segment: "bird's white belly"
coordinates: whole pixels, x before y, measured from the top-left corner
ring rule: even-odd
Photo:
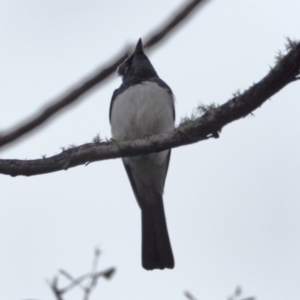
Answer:
[[[173,108],[173,96],[168,93],[164,88],[153,82],[145,82],[140,84],[130,87],[117,97],[114,101],[111,114],[111,129],[113,138],[117,140],[131,140],[140,138],[148,134],[157,134],[172,130],[174,129]]]

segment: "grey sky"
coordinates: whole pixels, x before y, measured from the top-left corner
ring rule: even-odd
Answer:
[[[248,117],[223,128],[220,138],[173,150],[164,196],[169,230],[174,252],[176,265],[174,270],[146,272],[141,266],[140,213],[124,170],[120,160],[105,161],[75,168],[62,172],[28,178],[1,176],[0,219],[0,299],[54,299],[44,280],[53,276],[58,268],[64,268],[76,276],[88,271],[95,246],[99,245],[102,251],[100,268],[115,266],[118,272],[111,282],[101,282],[91,299],[163,299],[184,299],[182,292],[189,289],[198,299],[224,299],[240,284],[246,294],[265,300],[294,299],[300,296],[300,234],[299,133],[300,83],[294,83],[284,89],[255,112],[255,117]],[[133,43],[159,26],[182,1],[29,1],[0,1],[0,97],[1,101],[0,128],[5,129],[35,112],[48,101],[61,94],[116,54],[128,44]],[[278,49],[284,50],[285,37],[299,38],[299,1],[215,1],[196,14],[161,46],[150,53],[149,57],[160,76],[169,84],[176,96],[176,122],[190,113],[198,104],[225,103],[238,88],[242,91],[267,74]],[[77,104],[23,140],[4,149],[0,154],[1,158],[33,159],[60,153],[60,147],[88,142],[98,133],[103,137],[110,137],[108,112],[112,91],[120,85],[120,79],[115,76]],[[81,294],[73,291],[66,299],[82,299]]]

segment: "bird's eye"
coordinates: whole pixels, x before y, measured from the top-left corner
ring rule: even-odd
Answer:
[[[124,71],[125,74],[127,74],[129,70],[129,67],[126,67]]]

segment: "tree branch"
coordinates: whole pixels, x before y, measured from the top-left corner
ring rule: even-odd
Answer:
[[[0,173],[15,176],[22,175],[29,176],[48,173],[63,170],[80,165],[101,160],[147,154],[198,142],[213,137],[217,138],[221,130],[224,126],[249,114],[259,107],[268,99],[290,83],[298,79],[300,67],[300,43],[292,42],[288,40],[289,44],[289,52],[284,56],[277,57],[277,63],[264,78],[243,93],[235,95],[234,97],[224,104],[216,107],[200,108],[203,115],[193,120],[187,120],[173,131],[137,140],[120,142],[116,141],[108,142],[100,142],[86,144],[66,150],[57,155],[47,158],[32,160],[0,160]]]
[[[9,130],[5,133],[0,135],[0,147],[1,147],[17,139],[36,128],[49,119],[58,112],[69,105],[73,103],[90,90],[114,73],[116,69],[126,58],[131,48],[128,48],[117,56],[111,63],[97,71],[96,75],[87,76],[88,79],[80,83],[62,96],[45,105],[45,108],[40,113],[26,121],[24,121],[20,124]],[[196,7],[207,2],[207,0],[193,0],[183,7],[168,20],[164,26],[153,33],[145,44],[146,47],[151,47],[159,42],[170,33],[185,19],[194,11]]]

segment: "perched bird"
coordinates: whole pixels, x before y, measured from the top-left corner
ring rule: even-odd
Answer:
[[[175,112],[174,105],[174,97],[172,91],[168,85],[159,78],[154,68],[144,52],[142,41],[140,38],[133,54],[126,59],[118,68],[118,73],[122,78],[122,83],[120,87],[114,91],[111,102],[110,109],[110,116],[111,130],[113,138],[118,141],[139,139],[149,135],[163,133],[174,129]],[[174,259],[168,233],[163,202],[163,191],[170,158],[171,150],[165,150],[160,152],[132,157],[123,158],[123,162],[135,196],[141,210],[142,220],[142,265],[146,270],[174,268]]]

